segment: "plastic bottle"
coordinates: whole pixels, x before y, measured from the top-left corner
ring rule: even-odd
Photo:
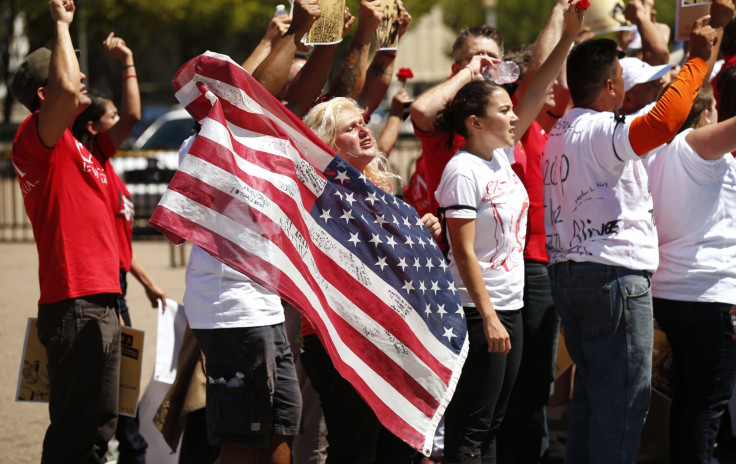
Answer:
[[[500,85],[516,82],[520,75],[520,70],[518,65],[513,61],[506,61],[488,66],[482,71],[485,79]]]
[[[274,14],[274,18],[279,16],[281,15],[288,14],[285,5],[281,4],[277,4],[276,6],[276,10]]]

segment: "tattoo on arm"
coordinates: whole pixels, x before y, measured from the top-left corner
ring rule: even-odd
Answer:
[[[376,62],[375,58],[369,69],[370,73],[377,78],[383,75],[390,75],[390,73],[386,72],[387,64],[383,62]]]
[[[363,45],[359,45],[351,47],[338,75],[331,88],[329,93],[334,96],[351,96],[355,89],[360,72],[361,64],[361,57],[363,53]]]

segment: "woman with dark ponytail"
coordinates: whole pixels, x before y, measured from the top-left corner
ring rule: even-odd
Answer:
[[[523,95],[515,108],[506,90],[499,85],[476,78],[461,88],[435,121],[435,128],[448,134],[449,144],[457,133],[466,139],[465,148],[458,151],[445,167],[435,195],[446,222],[445,235],[449,242],[448,261],[460,295],[468,326],[470,349],[453,398],[445,414],[445,463],[496,462],[496,438],[519,367],[522,353],[522,316],[524,277],[524,249],[526,238],[529,201],[525,187],[511,168],[515,139],[522,136],[541,109],[550,88],[582,23],[582,12],[570,7],[564,16],[565,32],[553,51],[522,91]]]
[[[461,456],[495,454],[495,432],[499,425],[521,360],[522,346],[521,315],[524,274],[523,249],[526,237],[529,200],[525,188],[511,167],[517,119],[510,98],[500,86],[482,80],[468,84],[459,91],[454,101],[441,112],[436,123],[437,128],[462,135],[467,141],[465,149],[458,151],[447,165],[435,195],[446,218],[446,233],[449,243],[448,260],[464,309],[468,326],[470,350],[454,396],[446,412],[445,455],[449,462],[465,462]]]

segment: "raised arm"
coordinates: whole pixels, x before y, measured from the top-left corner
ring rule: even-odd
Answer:
[[[359,9],[357,30],[351,42],[346,58],[331,85],[328,94],[333,97],[338,96],[353,98],[357,100],[361,94],[365,81],[367,64],[371,41],[383,17],[383,8],[380,0],[362,0]]]
[[[291,18],[286,14],[282,14],[272,18],[267,27],[265,34],[257,46],[243,63],[242,67],[252,74],[255,70],[265,59],[281,38],[287,31],[291,23]]]
[[[564,12],[567,10],[568,4],[567,0],[556,0],[547,18],[534,43],[534,47],[525,78],[517,92],[522,91],[531,79],[531,78],[549,56],[559,40],[564,29]]]
[[[400,126],[403,120],[404,108],[404,104],[411,101],[405,89],[401,88],[392,99],[389,115],[383,130],[377,141],[378,148],[384,155],[388,157],[393,149],[398,138]]]
[[[334,59],[337,50],[338,44],[317,45],[303,67],[294,78],[284,98],[288,109],[300,118],[304,116],[321,92],[328,78]],[[355,17],[350,12],[349,8],[345,7],[344,14],[343,38],[347,35],[355,21]]]
[[[274,47],[266,58],[251,75],[272,94],[277,96],[288,79],[288,73],[300,40],[308,31],[321,14],[318,0],[295,0],[292,20],[287,31]]]
[[[706,60],[708,65],[708,71],[706,76],[706,80],[710,79],[711,74],[715,63],[717,61],[725,26],[733,19],[735,10],[733,0],[713,0],[710,12],[710,25],[714,28],[716,35],[716,40],[715,45],[712,49],[710,57]]]
[[[39,114],[38,131],[41,142],[48,148],[53,148],[73,121],[77,112],[79,96],[83,78],[70,36],[69,29],[72,22],[75,10],[74,2],[70,0],[50,0],[49,6],[54,28],[55,39],[52,50],[51,59],[47,84],[39,96],[43,101]]]
[[[552,85],[560,70],[575,39],[582,26],[584,18],[584,11],[578,11],[572,4],[563,15],[565,26],[560,38],[555,47],[539,69],[533,76],[520,100],[513,109],[519,119],[516,125],[516,132],[523,135],[537,116],[542,107]]]
[[[736,137],[733,136],[736,131],[736,115],[722,122],[701,127],[692,131],[686,135],[685,139],[692,149],[698,153],[702,158],[710,160],[718,159],[736,150]]]
[[[125,41],[111,32],[105,40],[103,44],[108,55],[119,60],[122,66],[122,95],[119,121],[109,130],[109,135],[115,147],[120,147],[125,140],[129,137],[137,123],[141,120],[141,104],[139,86],[134,61],[133,53],[126,45]]]
[[[690,57],[686,62],[674,81],[652,109],[646,114],[636,118],[632,121],[629,131],[629,139],[633,149],[640,156],[665,143],[672,139],[689,114],[693,102],[708,70],[706,60],[711,56],[713,43],[716,39],[716,31],[708,24],[711,17],[705,16],[696,21],[690,34]]]
[[[640,35],[642,43],[643,61],[653,66],[658,65],[669,63],[669,50],[667,40],[652,19],[652,13],[644,4],[642,0],[630,0],[624,12],[625,18],[636,25]]]
[[[393,71],[397,50],[382,50],[376,52],[369,68],[367,72],[365,85],[358,101],[359,105],[364,108],[366,117],[369,117],[380,104],[392,80]],[[398,34],[399,40],[407,30],[412,20],[411,16],[400,0],[396,0],[398,11],[398,19],[399,25]]]
[[[494,62],[500,62],[500,60],[490,58],[486,56],[478,55],[472,58],[471,62],[448,79],[432,87],[417,97],[411,106],[410,112],[413,124],[420,130],[426,132],[434,130],[434,122],[437,116],[454,97],[459,90],[466,84],[474,80],[483,80],[482,69]]]

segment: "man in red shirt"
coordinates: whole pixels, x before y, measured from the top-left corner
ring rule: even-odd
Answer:
[[[118,249],[108,195],[107,177],[104,169],[86,148],[73,137],[69,128],[75,118],[90,102],[69,33],[75,10],[72,0],[52,0],[49,4],[54,27],[55,42],[52,50],[42,48],[31,53],[20,66],[11,85],[11,95],[33,113],[19,127],[12,148],[12,159],[36,240],[39,257],[40,297],[38,311],[38,334],[47,351],[50,393],[49,402],[50,423],[44,440],[42,462],[104,462],[107,444],[115,429],[118,406],[120,348],[120,330],[117,313],[117,296],[120,292],[118,273]]]

